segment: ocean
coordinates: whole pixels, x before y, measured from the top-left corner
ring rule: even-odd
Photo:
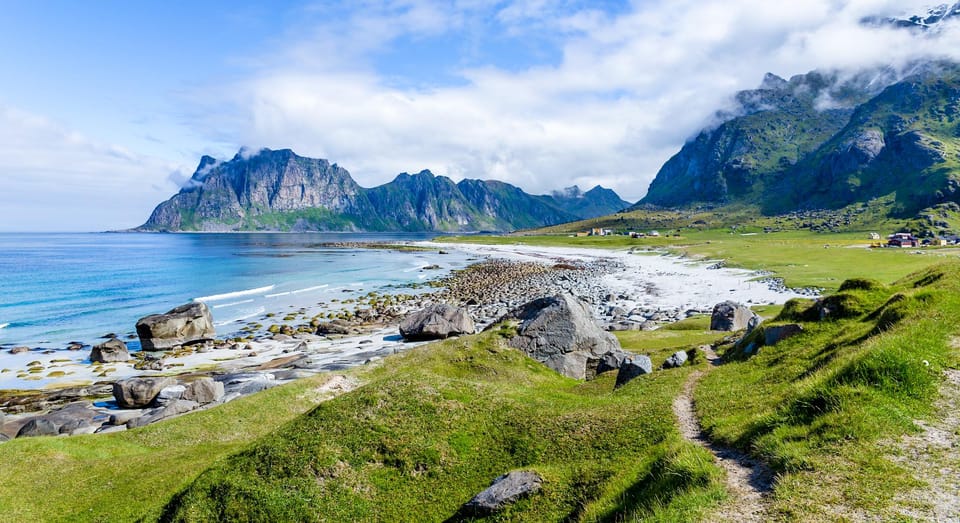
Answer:
[[[280,313],[303,307],[316,311],[336,300],[359,297],[370,292],[411,292],[409,285],[470,264],[470,255],[453,251],[442,255],[438,252],[326,247],[326,242],[412,241],[430,239],[437,234],[353,234],[335,233],[283,234],[271,233],[231,234],[137,234],[133,233],[41,234],[0,234],[0,347],[24,345],[34,348],[64,349],[69,342],[98,343],[103,335],[113,333],[125,339],[135,333],[135,322],[145,315],[161,313],[192,300],[204,301],[211,309],[219,335],[228,335],[269,312]],[[438,264],[441,270],[422,271],[423,266]]]

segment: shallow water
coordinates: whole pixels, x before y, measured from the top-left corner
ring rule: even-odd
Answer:
[[[468,255],[462,253],[408,252],[374,249],[332,248],[319,245],[325,242],[423,240],[436,234],[116,234],[95,233],[89,234],[0,234],[0,342],[1,346],[25,345],[36,348],[62,349],[71,341],[92,343],[108,332],[125,337],[133,333],[136,320],[146,315],[163,312],[192,300],[204,301],[211,308],[219,335],[228,334],[268,312],[280,312],[363,295],[372,291],[385,291],[441,275],[444,271],[468,265]],[[440,264],[441,271],[421,271],[422,266]]]

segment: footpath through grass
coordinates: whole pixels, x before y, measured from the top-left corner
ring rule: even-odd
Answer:
[[[694,520],[724,497],[721,474],[706,451],[680,439],[669,406],[689,373],[689,368],[655,372],[613,391],[613,372],[586,383],[565,378],[507,346],[496,333],[486,333],[419,348],[390,360],[368,376],[369,383],[352,393],[323,404],[247,450],[210,469],[170,503],[164,521],[264,521],[325,519],[332,521],[442,521],[457,515],[459,507],[500,475],[514,469],[535,470],[545,478],[542,492],[507,508],[494,521],[618,521],[640,519],[667,521]],[[661,363],[666,351],[653,351],[655,365]]]
[[[930,416],[944,368],[958,368],[960,356],[949,340],[960,331],[960,262],[951,262],[918,272],[890,286],[868,280],[847,281],[838,293],[827,298],[820,306],[804,300],[789,301],[774,323],[799,322],[805,331],[776,345],[761,347],[755,356],[731,346],[723,356],[727,362],[704,377],[696,392],[696,406],[705,429],[715,440],[750,451],[762,458],[782,475],[776,486],[774,508],[785,520],[815,521],[862,516],[884,520],[897,519],[893,495],[920,486],[906,470],[885,457],[881,447],[897,440],[899,436],[920,431],[913,421]]]

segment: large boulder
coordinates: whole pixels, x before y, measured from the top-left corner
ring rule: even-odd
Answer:
[[[224,384],[209,377],[204,377],[187,384],[185,392],[183,394],[182,399],[196,402],[202,405],[214,402],[223,398],[225,393]]]
[[[474,322],[465,309],[455,307],[445,304],[435,304],[406,316],[401,322],[399,327],[401,335],[408,340],[435,340],[465,334],[473,334],[477,330]]]
[[[600,357],[596,371],[596,374],[600,374],[609,371],[618,370],[624,361],[635,354],[621,350],[614,350],[606,353]]]
[[[651,359],[644,355],[635,355],[624,360],[619,369],[616,379],[615,388],[621,387],[639,376],[652,373],[653,368]]]
[[[723,331],[737,331],[745,329],[750,325],[752,319],[757,316],[750,308],[745,305],[730,301],[726,301],[716,305],[713,309],[711,319],[710,330]],[[755,323],[759,320],[753,320]]]
[[[476,516],[483,516],[492,514],[501,510],[508,505],[526,496],[536,493],[541,489],[543,480],[541,476],[535,472],[529,471],[513,471],[495,479],[489,487],[475,496],[462,507],[462,511],[469,515]]]
[[[100,362],[104,363],[115,362],[124,362],[129,360],[130,356],[126,344],[122,341],[116,338],[113,338],[101,344],[95,345],[91,351],[90,358],[91,362]]]
[[[769,326],[764,329],[764,345],[768,346],[772,346],[783,340],[800,333],[803,331],[803,327],[798,324],[785,324],[783,325]]]
[[[215,332],[212,316],[207,306],[200,302],[193,302],[175,308],[164,314],[151,315],[140,319],[136,324],[136,329],[143,350],[162,350],[193,342],[213,339]]]
[[[570,377],[581,379],[592,377],[588,365],[593,364],[595,374],[598,360],[608,352],[622,350],[615,336],[598,327],[585,304],[569,294],[563,294],[534,300],[508,313],[496,322],[511,321],[519,322],[516,335],[508,340],[509,345],[522,351],[540,362],[553,362],[551,367]],[[563,357],[570,353],[583,353],[582,357]],[[585,368],[579,368],[579,362],[583,362]],[[576,368],[571,367],[576,362]]]
[[[593,378],[596,373],[596,363],[592,364],[591,359],[596,360],[588,353],[580,351],[554,355],[546,359],[543,363],[549,368],[565,376],[575,379],[583,380]]]
[[[19,430],[16,437],[54,436],[59,434],[59,428],[51,421],[42,417],[39,417],[28,420]]]
[[[176,383],[174,379],[166,377],[155,377],[153,378],[131,378],[118,381],[113,384],[113,393],[118,405],[122,408],[142,408],[150,405],[163,389]]]
[[[172,401],[164,406],[153,409],[141,416],[128,420],[125,425],[127,429],[131,429],[143,426],[186,413],[196,409],[200,406],[197,402],[179,399]]]

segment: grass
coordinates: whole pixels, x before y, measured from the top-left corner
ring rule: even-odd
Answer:
[[[303,380],[231,402],[222,406],[131,431],[112,434],[65,437],[20,438],[0,445],[0,468],[7,480],[0,482],[0,521],[110,521],[155,520],[168,499],[209,466],[244,447],[311,408],[316,403],[310,392],[327,378],[319,377]]]
[[[724,497],[720,473],[705,450],[682,440],[668,412],[690,369],[655,372],[615,391],[610,373],[586,384],[563,377],[504,345],[498,334],[488,333],[415,349],[368,374],[369,382],[359,390],[326,403],[246,450],[208,470],[168,505],[164,521],[240,520],[245,521],[327,519],[331,520],[440,521],[457,515],[459,507],[499,475],[514,469],[534,469],[546,479],[541,493],[517,503],[493,519],[500,521],[618,521],[639,519],[670,521],[695,519]]]
[[[729,361],[704,377],[696,392],[697,409],[705,429],[717,441],[754,452],[782,475],[776,489],[774,507],[780,517],[793,520],[829,520],[859,512],[890,520],[894,516],[891,505],[894,494],[918,486],[909,471],[895,465],[878,450],[881,443],[918,430],[912,421],[929,416],[944,368],[957,368],[960,356],[947,340],[960,330],[960,263],[952,262],[913,274],[891,286],[850,284],[833,299],[848,305],[836,319],[801,322],[805,331],[744,360],[732,346],[724,356]],[[817,317],[804,311],[804,305],[788,305],[778,321]]]

